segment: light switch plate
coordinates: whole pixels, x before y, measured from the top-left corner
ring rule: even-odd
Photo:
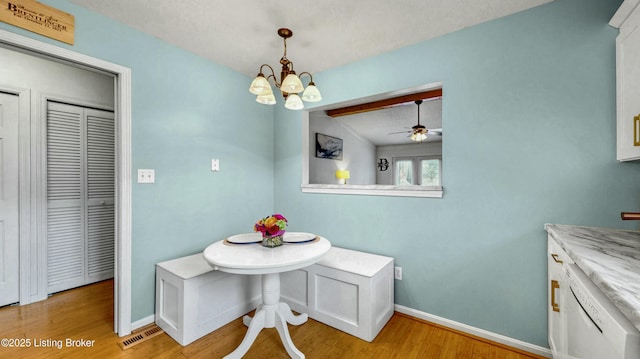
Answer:
[[[138,183],[155,183],[155,170],[151,169],[138,169]]]
[[[211,171],[217,172],[218,170],[219,172],[219,159],[212,159],[211,162]]]

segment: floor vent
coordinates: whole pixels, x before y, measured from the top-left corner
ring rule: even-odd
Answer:
[[[123,350],[129,349],[137,344],[141,343],[158,335],[164,333],[164,331],[156,325],[153,324],[143,328],[136,332],[122,339],[118,344],[121,348]]]

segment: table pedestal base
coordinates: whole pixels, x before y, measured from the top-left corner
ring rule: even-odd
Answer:
[[[280,278],[279,273],[262,274],[262,298],[263,304],[257,308],[254,317],[244,316],[242,321],[248,328],[244,338],[240,345],[231,353],[224,357],[224,359],[240,359],[249,349],[263,328],[276,328],[279,335],[289,356],[295,359],[304,359],[305,355],[296,348],[292,341],[288,330],[287,323],[294,325],[300,325],[306,322],[308,318],[307,314],[294,315],[288,304],[280,302]]]

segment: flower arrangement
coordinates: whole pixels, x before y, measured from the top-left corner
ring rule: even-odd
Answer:
[[[287,219],[283,215],[279,214],[273,214],[262,219],[257,222],[254,226],[254,231],[261,232],[263,237],[281,236],[285,233],[285,229],[287,225]]]
[[[273,214],[258,221],[254,226],[254,231],[261,232],[263,237],[262,244],[263,246],[272,248],[280,246],[283,244],[283,237],[287,223],[287,219],[280,214]]]

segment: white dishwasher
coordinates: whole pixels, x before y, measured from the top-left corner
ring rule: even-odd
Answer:
[[[574,264],[565,263],[564,267],[568,282],[568,290],[565,295],[566,335],[566,359],[640,359],[640,332],[610,301],[594,283]]]

